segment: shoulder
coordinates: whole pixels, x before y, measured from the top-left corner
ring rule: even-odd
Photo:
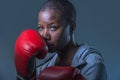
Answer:
[[[75,55],[73,59],[73,65],[75,66],[76,64],[76,66],[84,63],[91,64],[99,63],[103,63],[103,59],[101,54],[99,50],[94,47],[90,46],[87,44],[81,44],[76,53],[75,54]],[[77,60],[77,64],[76,62]]]
[[[104,61],[101,54],[99,50],[86,44],[82,45],[81,45],[76,53],[74,57],[72,66],[77,67],[80,71],[80,72],[86,79],[87,80],[91,79],[92,80],[106,80],[107,79],[107,75],[104,63]]]
[[[103,63],[104,62],[101,52],[96,48],[92,46],[86,45],[89,47],[85,50],[87,50],[85,54],[84,52],[84,60],[88,63],[94,64],[97,63]]]

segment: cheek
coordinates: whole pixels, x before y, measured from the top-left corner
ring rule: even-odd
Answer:
[[[51,33],[51,39],[55,46],[57,43],[58,43],[61,38],[62,33],[59,31]]]
[[[70,34],[69,36],[70,32],[69,34],[69,29],[63,29],[59,30],[55,32],[51,35],[52,39],[52,43],[53,41],[56,47],[61,47],[65,45],[69,42],[70,38]]]
[[[61,43],[67,44],[70,40],[70,33],[69,28],[68,28],[64,30],[61,35]]]

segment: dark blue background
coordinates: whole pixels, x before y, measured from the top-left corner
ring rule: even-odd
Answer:
[[[107,71],[108,75],[108,80],[119,80],[120,78],[120,72],[119,74],[120,68],[120,41],[120,4],[119,6],[120,1],[118,0],[70,0],[75,6],[77,10],[77,25],[75,35],[76,40],[80,43],[84,42],[89,44],[93,46],[98,48],[101,52],[104,58]],[[17,37],[20,33],[22,31],[25,29],[30,28],[35,28],[36,25],[37,27],[37,18],[38,12],[40,7],[43,2],[42,0],[0,0],[0,80],[16,80],[16,73],[14,63],[14,44]]]

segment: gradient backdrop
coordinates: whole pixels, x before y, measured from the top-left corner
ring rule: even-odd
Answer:
[[[120,22],[120,4],[119,6],[120,1],[118,0],[71,0],[75,6],[77,10],[77,25],[75,35],[76,40],[80,43],[84,42],[88,44],[98,48],[101,52],[104,58],[107,71],[108,75],[108,80],[119,80],[120,78],[120,72],[119,74],[120,68]],[[0,80],[16,80],[16,72],[14,64],[14,44],[17,37],[20,33],[22,31],[25,29],[30,28],[35,28],[37,25],[37,14],[41,5],[42,4],[44,0],[0,0]]]

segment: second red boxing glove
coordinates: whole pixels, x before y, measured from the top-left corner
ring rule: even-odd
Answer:
[[[85,79],[79,72],[78,74],[78,70],[76,68],[68,66],[53,66],[49,67],[45,69],[38,75],[37,80],[85,80]]]
[[[18,75],[22,76],[23,78],[28,80],[28,79],[32,74],[33,76],[34,71],[35,70],[33,70],[35,66],[34,62],[35,64],[35,57],[40,58],[44,58],[47,53],[47,48],[46,44],[39,34],[39,33],[34,30],[31,29],[23,31],[17,39],[15,44],[14,59],[16,70]]]

